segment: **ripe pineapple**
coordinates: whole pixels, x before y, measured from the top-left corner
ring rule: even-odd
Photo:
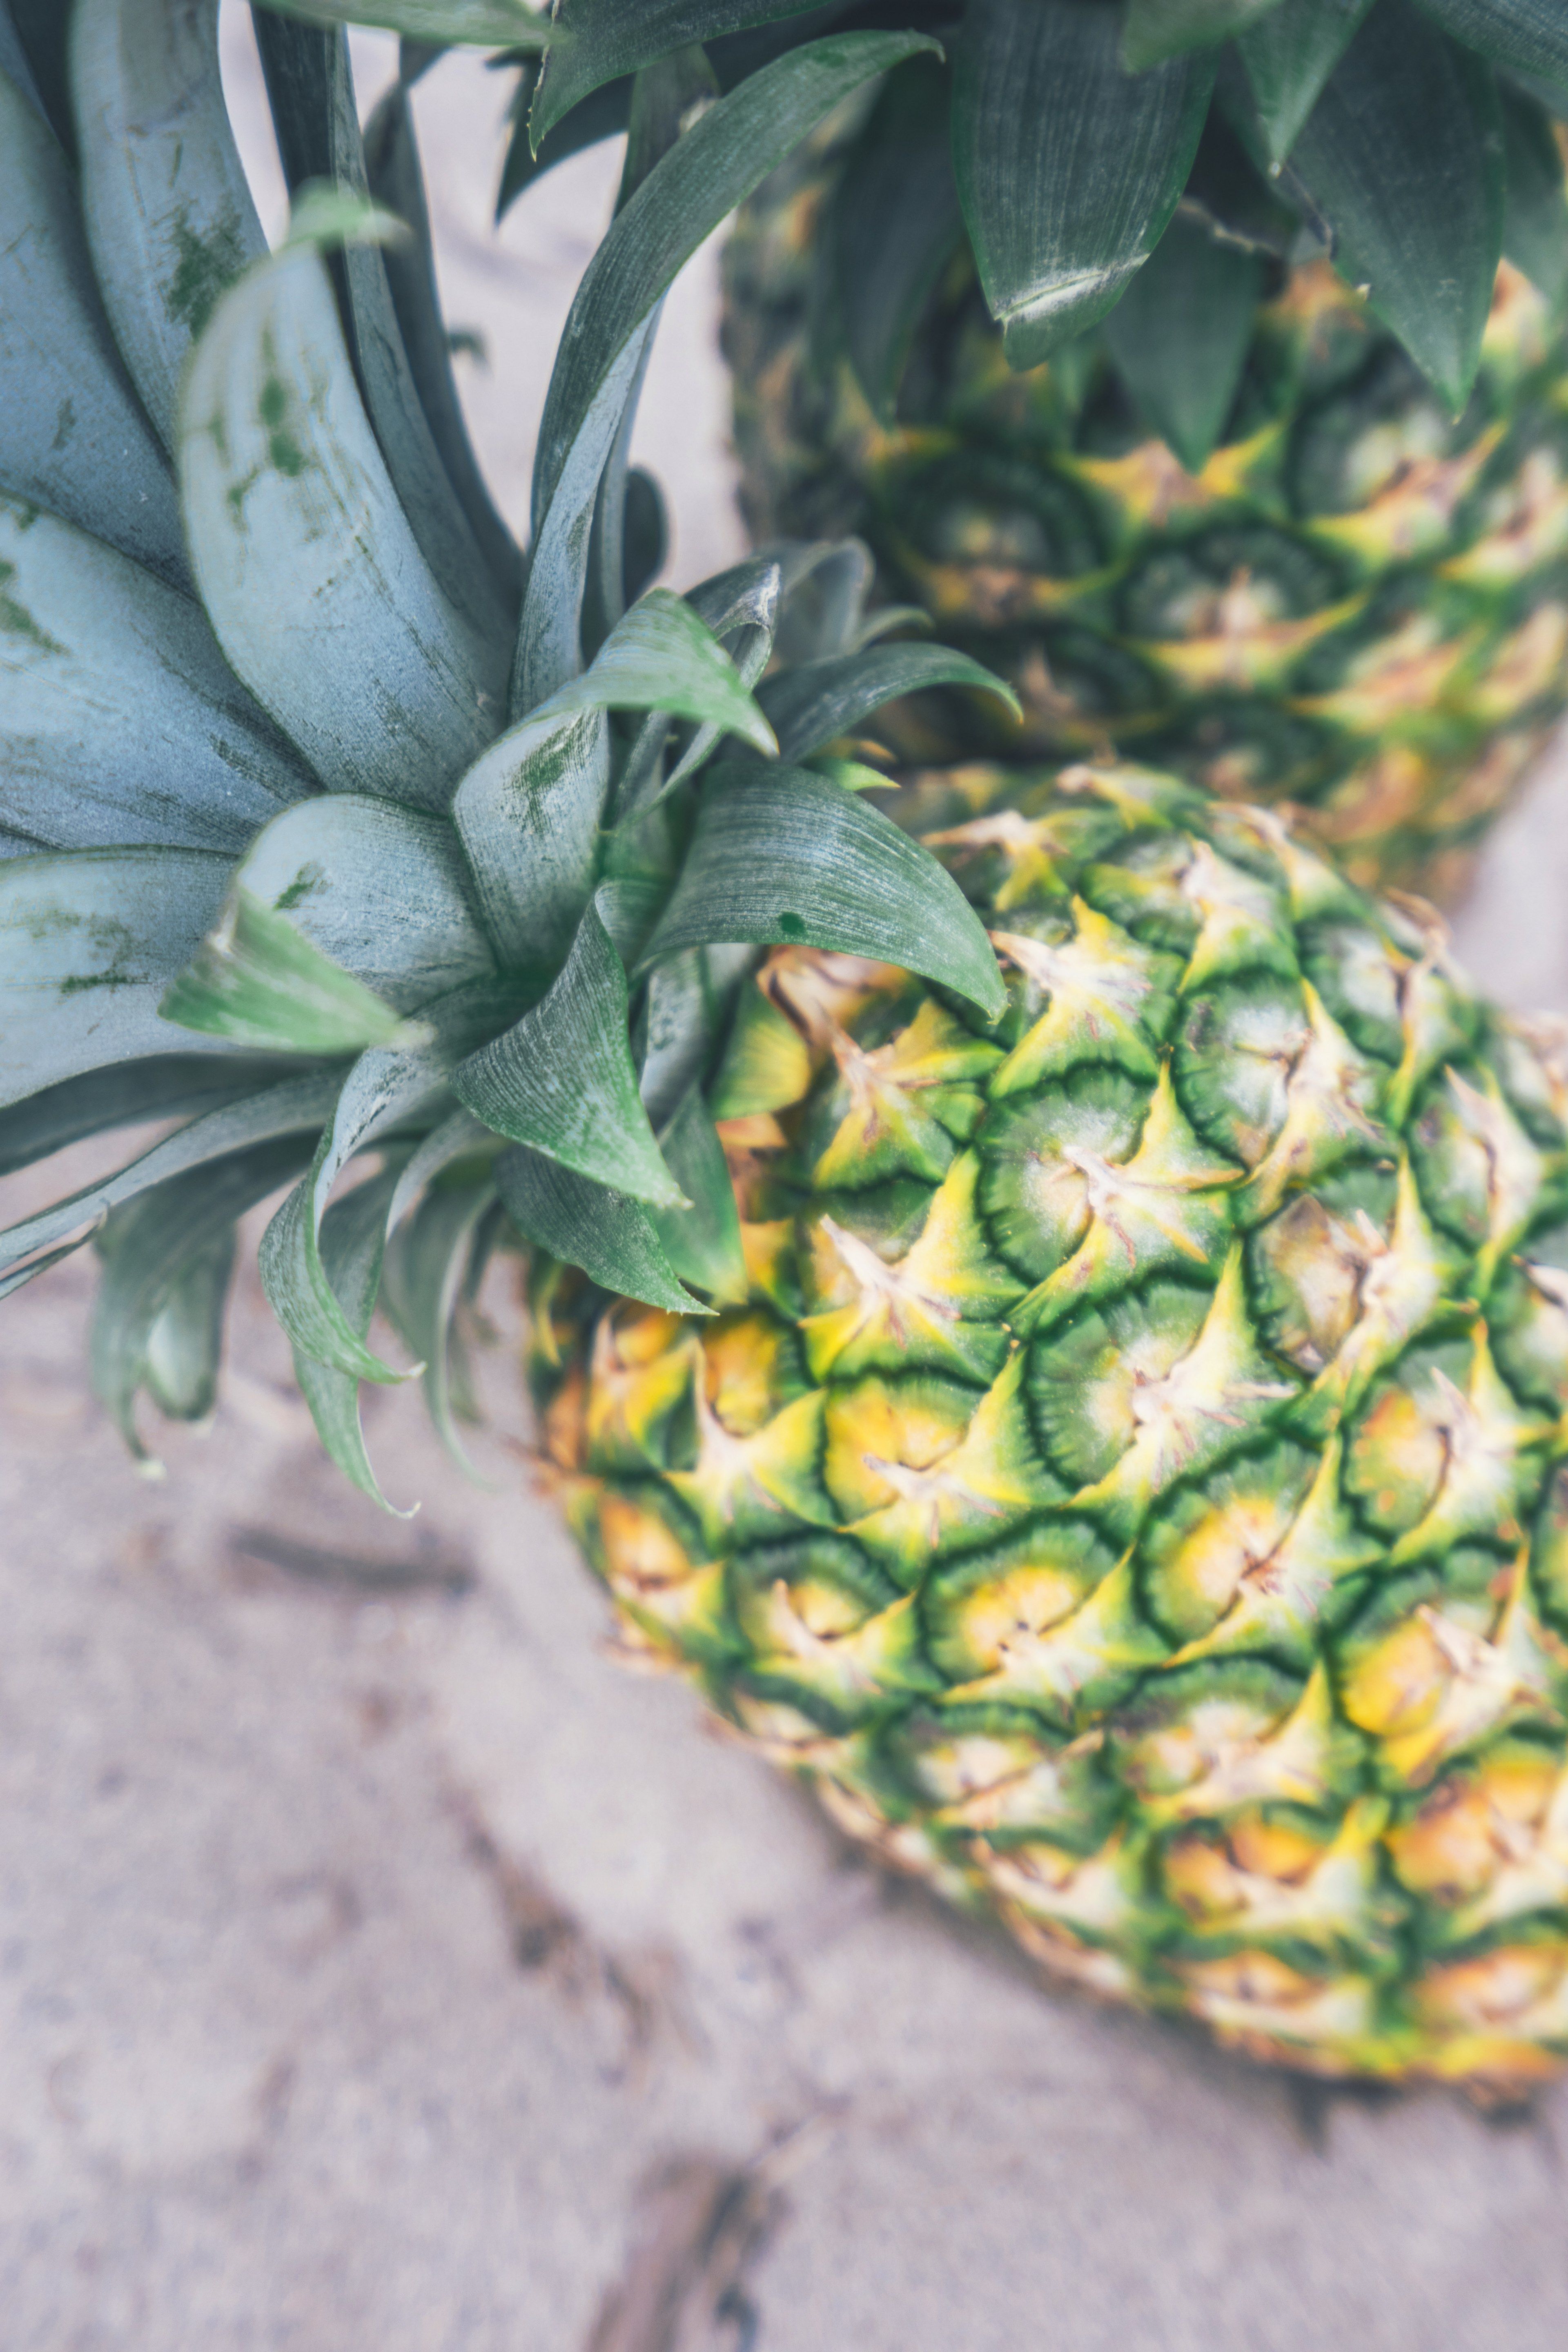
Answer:
[[[749,983],[709,1092],[741,1202],[749,1289],[708,1323],[593,1297],[556,1270],[535,1268],[534,1382],[570,1514],[637,1649],[689,1673],[738,1732],[799,1773],[848,1832],[962,1903],[992,1910],[1046,1966],[1100,1993],[1190,2016],[1255,2055],[1332,2074],[1462,2080],[1486,2097],[1519,2095],[1568,2052],[1568,1040],[1488,1010],[1451,964],[1431,908],[1368,898],[1264,809],[1208,803],[1178,779],[1127,764],[1034,774],[1007,808],[975,818],[931,793],[910,814],[981,910],[1010,979],[1001,1024],[894,969],[784,948]]]
[[[1099,756],[1114,746],[1237,798],[1297,805],[1356,879],[1455,892],[1477,836],[1510,797],[1568,699],[1567,225],[1558,114],[1568,112],[1568,18],[1510,0],[906,0],[892,15],[941,38],[948,66],[921,58],[817,136],[748,205],[727,251],[728,339],[749,519],[758,533],[860,530],[876,551],[886,596],[923,606],[941,632],[1007,676],[1025,701],[1024,729],[940,697],[882,735],[905,764]],[[687,37],[710,23],[721,79],[819,29],[821,11],[735,36],[779,8],[716,4],[680,12]],[[612,0],[565,0],[561,23],[580,42],[628,15]],[[565,100],[589,79],[569,49],[544,68]]]

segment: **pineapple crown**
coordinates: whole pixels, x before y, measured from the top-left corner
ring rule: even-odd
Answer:
[[[641,585],[658,559],[657,496],[626,465],[632,415],[662,295],[684,260],[790,145],[866,80],[910,54],[910,37],[861,32],[824,45],[789,113],[748,84],[681,132],[649,68],[648,133],[567,323],[542,422],[526,565],[482,488],[447,368],[405,88],[394,88],[362,144],[342,31],[258,18],[279,143],[296,196],[287,241],[267,253],[231,137],[216,65],[216,7],[78,0],[59,76],[21,32],[42,18],[0,16],[0,1170],[16,1171],[100,1129],[177,1121],[128,1166],[0,1234],[0,1293],[93,1240],[104,1262],[92,1342],[95,1384],[136,1452],[138,1397],[186,1419],[211,1407],[238,1216],[290,1185],[260,1244],[260,1272],[324,1442],[352,1479],[380,1500],[359,1423],[359,1383],[403,1379],[366,1339],[383,1288],[449,1435],[453,1308],[491,1249],[517,1234],[612,1289],[689,1313],[745,1291],[738,1218],[702,1085],[736,988],[763,945],[799,941],[908,965],[994,1014],[1005,992],[979,921],[936,861],[855,792],[880,776],[832,751],[888,698],[933,683],[1006,694],[977,664],[930,646],[881,642],[863,614],[870,562],[857,543],[769,549],[683,597]],[[372,1171],[341,1199],[333,1188],[355,1162]]]
[[[816,242],[816,332],[847,359],[876,415],[890,420],[917,320],[965,242],[1014,368],[1101,352],[1146,425],[1197,472],[1222,437],[1241,383],[1258,305],[1275,291],[1289,263],[1331,257],[1457,415],[1468,401],[1479,362],[1499,262],[1504,255],[1555,304],[1568,285],[1568,203],[1552,115],[1568,114],[1568,14],[1556,0],[560,0],[524,68],[523,109],[504,183],[503,200],[546,163],[627,121],[637,69],[678,44],[709,44],[704,61],[729,90],[749,79],[784,88],[826,32],[875,23],[923,34],[941,52],[909,60],[869,96],[847,134],[837,125],[837,194]],[[695,73],[705,53],[685,48],[685,70]]]

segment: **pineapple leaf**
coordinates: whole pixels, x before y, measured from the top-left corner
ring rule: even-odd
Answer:
[[[458,1438],[452,1408],[453,1322],[479,1224],[497,1199],[494,1181],[488,1178],[480,1184],[436,1190],[424,1196],[414,1217],[396,1231],[386,1253],[383,1302],[407,1347],[423,1363],[422,1390],[431,1422],[449,1455],[471,1480],[483,1485]]]
[[[0,862],[0,1104],[9,1103],[104,1064],[192,1049],[191,1039],[159,1017],[158,1005],[164,990],[198,948],[218,910],[232,870],[226,858],[198,851],[131,848],[33,856]]]
[[[246,1046],[313,1055],[344,1055],[371,1047],[410,1042],[397,1013],[349,971],[328,957],[289,919],[237,883],[218,919],[191,962],[166,991],[159,1008],[164,1020]]]
[[[91,1326],[90,1360],[94,1391],[112,1416],[135,1460],[151,1475],[159,1475],[162,1466],[149,1457],[135,1426],[136,1398],[146,1382],[152,1334],[165,1308],[195,1267],[223,1245],[237,1218],[296,1174],[310,1149],[296,1137],[284,1137],[174,1178],[111,1213],[97,1241],[104,1264]]]
[[[428,1009],[426,1041],[405,1049],[374,1048],[360,1056],[343,1081],[331,1125],[322,1133],[307,1177],[284,1202],[261,1239],[259,1266],[264,1290],[295,1349],[357,1379],[393,1383],[405,1377],[374,1355],[346,1318],[322,1265],[319,1236],[332,1186],[353,1158],[401,1127],[433,1117],[446,1108],[452,1064],[494,1029],[510,1009],[504,991],[483,983],[455,992]]]
[[[1288,156],[1327,82],[1368,12],[1373,0],[1280,0],[1267,16],[1242,33],[1237,43],[1265,139],[1268,161],[1279,163]]]
[[[689,1199],[687,1208],[650,1210],[650,1220],[679,1277],[722,1304],[744,1303],[750,1290],[738,1212],[723,1150],[700,1087],[693,1086],[659,1132],[659,1143],[668,1162]]]
[[[1564,192],[1563,166],[1550,118],[1541,106],[1520,92],[1500,85],[1499,97],[1503,117],[1507,184],[1504,232],[1504,253],[1555,307],[1568,286],[1568,198]]]
[[[1215,68],[1210,55],[1177,58],[1134,78],[1121,66],[1117,12],[1092,0],[972,0],[954,51],[953,151],[961,200],[988,305],[1003,329],[1005,354],[1014,368],[1030,368],[1104,317],[1162,236],[1185,182],[1206,112]]]
[[[1502,245],[1504,183],[1501,129],[1495,88],[1489,68],[1441,35],[1408,0],[1380,0],[1342,59],[1293,148],[1290,167],[1336,236],[1336,264],[1351,282],[1366,284],[1368,301],[1456,413],[1464,406],[1476,375]]]
[[[223,1104],[199,1116],[114,1173],[0,1233],[0,1274],[7,1274],[30,1257],[64,1241],[72,1248],[88,1241],[111,1211],[170,1178],[259,1143],[306,1131],[314,1136],[331,1115],[342,1081],[341,1074],[317,1072],[289,1077],[236,1102]]]
[[[216,1403],[225,1316],[237,1252],[237,1232],[234,1225],[181,1267],[148,1331],[143,1361],[143,1385],[155,1406],[167,1419],[195,1423],[209,1416]]]
[[[166,449],[174,446],[180,377],[185,360],[219,294],[267,249],[231,131],[219,74],[216,0],[203,6],[149,10],[137,0],[78,0],[70,17],[70,73],[81,168],[82,208],[99,285],[126,366]]]
[[[763,671],[773,652],[783,578],[778,562],[767,557],[751,560],[692,589],[685,601],[716,639],[723,643],[742,688],[752,688]],[[658,711],[648,719],[626,755],[616,785],[615,810],[616,823],[626,824],[653,806],[699,769],[710,756],[722,730],[718,723],[700,724],[668,773],[662,773],[662,761],[671,722]]]
[[[687,1292],[675,1272],[647,1210],[635,1199],[582,1177],[532,1150],[522,1148],[507,1151],[497,1163],[496,1178],[503,1206],[526,1241],[567,1264],[578,1266],[604,1289],[678,1314],[706,1314],[714,1311]]]
[[[1121,39],[1121,57],[1128,72],[1137,73],[1192,48],[1214,45],[1237,34],[1279,4],[1279,0],[1129,0]]]
[[[419,1141],[404,1164],[386,1214],[386,1231],[393,1234],[437,1177],[457,1162],[486,1151],[493,1158],[498,1140],[493,1132],[464,1108],[459,1108]]]
[[[395,1164],[366,1181],[329,1208],[321,1226],[320,1247],[322,1273],[348,1325],[362,1341],[366,1338],[380,1288],[391,1198],[400,1179]],[[355,1486],[394,1517],[413,1517],[413,1511],[399,1511],[384,1496],[369,1461],[361,1418],[359,1381],[351,1373],[320,1364],[298,1349],[294,1353],[295,1375],[327,1453]]]
[[[0,0],[0,73],[9,79],[35,109],[39,117],[47,122],[47,114],[27,53],[5,0]]]
[[[101,541],[33,508],[0,495],[0,822],[52,848],[146,843],[239,853],[258,826],[312,790],[310,778],[237,682],[192,601]]]
[[[29,1166],[76,1141],[127,1125],[205,1113],[278,1083],[280,1067],[276,1056],[209,1056],[187,1053],[102,1066],[47,1088],[0,1111],[0,1176]]]
[[[407,39],[443,46],[463,45],[519,49],[542,49],[551,35],[547,16],[521,0],[260,0],[260,5],[312,26],[331,28],[359,24],[399,34]]]
[[[1178,213],[1150,260],[1105,323],[1105,337],[1116,366],[1148,424],[1165,441],[1190,474],[1200,473],[1221,438],[1241,380],[1264,281],[1263,257],[1216,239],[1202,223]]]
[[[569,956],[546,995],[510,1029],[482,1046],[454,1070],[451,1086],[460,1100],[497,1133],[529,1146],[595,1182],[656,1205],[678,1205],[684,1197],[660,1154],[637,1090],[628,1039],[628,992],[625,968],[595,905],[584,908]]]
[[[871,713],[904,695],[944,686],[986,693],[1005,704],[1016,719],[1023,716],[1016,696],[1005,683],[972,658],[944,648],[922,645],[893,644],[812,662],[777,673],[762,687],[759,700],[778,731],[780,752],[785,761],[799,761],[837,738],[850,733]]]
[[[494,961],[474,906],[471,880],[458,844],[448,823],[368,795],[320,795],[277,818],[254,841],[234,877],[240,887],[289,921],[325,955],[403,1013],[493,973]]]
[[[955,884],[932,856],[879,812],[804,769],[727,763],[710,772],[696,830],[679,881],[637,968],[638,974],[682,949],[717,941],[808,945],[887,961],[947,985],[994,1018],[1007,1002],[996,963],[981,925]]]
[[[806,13],[818,0],[570,0],[556,16],[529,119],[530,137],[535,153],[549,132],[595,90],[679,48],[700,43],[736,30]]]
[[[963,224],[952,167],[947,82],[918,58],[890,76],[846,163],[834,200],[831,229],[836,249],[838,325],[851,364],[872,408],[885,423],[893,419],[897,389],[920,314],[963,236]]]
[[[453,373],[452,352],[439,305],[428,212],[407,88],[400,78],[380,101],[365,131],[367,181],[374,198],[407,225],[411,235],[385,253],[388,285],[412,379],[443,467],[507,612],[514,616],[521,602],[523,569],[520,550],[490,498],[469,439]]]
[[[627,130],[633,83],[629,76],[599,86],[562,119],[553,133],[535,148],[530,138],[530,110],[538,79],[538,68],[525,62],[511,112],[512,128],[496,202],[496,219],[499,224],[522,192],[547,170],[574,154]]]
[[[25,86],[29,83],[41,118],[50,125],[74,168],[78,162],[69,82],[68,52],[69,8],[57,0],[0,0],[0,11],[9,16],[16,47],[26,62]]]
[[[193,563],[210,621],[233,667],[331,790],[374,793],[425,807],[443,807],[459,775],[489,740],[501,711],[501,672],[442,593],[416,543],[356,390],[325,265],[314,251],[297,247],[266,260],[223,297],[198,343],[183,388],[180,436],[183,504]],[[344,694],[342,648],[353,647],[354,690]]]
[[[661,711],[736,735],[763,755],[775,755],[779,748],[771,724],[738,674],[735,664],[690,602],[668,590],[653,589],[618,622],[584,675],[569,682],[531,715],[531,724],[552,715],[589,709],[636,709]]]
[[[530,718],[509,730],[468,771],[453,799],[452,820],[465,847],[488,931],[503,963],[519,968],[554,965],[566,951],[593,887],[599,826],[610,775],[608,728],[602,710],[592,709],[575,715]]]
[[[353,236],[331,265],[350,358],[379,451],[417,546],[443,593],[480,647],[486,684],[495,687],[503,676],[515,622],[515,608],[497,589],[437,448],[399,326],[385,258],[377,242]],[[318,209],[369,198],[369,184],[345,33],[327,33],[264,12],[253,19],[282,163],[292,199]]]
[[[70,173],[56,139],[16,85],[0,74],[0,490],[46,508],[132,556],[177,587],[188,584],[177,501],[163,456],[127,380],[97,291]]]
[[[1559,0],[1420,0],[1420,5],[1452,37],[1496,63],[1561,84],[1568,84],[1568,19]]]

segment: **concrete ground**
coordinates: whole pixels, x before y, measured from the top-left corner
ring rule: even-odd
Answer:
[[[174,1433],[163,1484],[138,1482],[86,1390],[87,1265],[79,1258],[5,1306],[0,1338],[0,2344],[9,2352],[1559,2352],[1568,2336],[1568,2092],[1505,2127],[1435,2094],[1375,2104],[1299,2088],[1150,2023],[1045,1992],[1009,1954],[863,1865],[767,1767],[715,1735],[681,1688],[627,1674],[605,1654],[606,1613],[548,1506],[531,1496],[505,1342],[512,1323],[504,1292],[488,1376],[500,1423],[473,1489],[437,1454],[411,1396],[377,1393],[368,1422],[394,1498],[424,1501],[408,1523],[378,1516],[322,1465],[252,1276],[241,1289],[227,1397],[206,1439]],[[477,407],[515,497],[527,453],[516,382],[596,234],[603,157],[507,238],[505,271],[485,246],[477,167],[445,225],[458,319],[490,331],[493,371]],[[1511,1001],[1568,1010],[1568,757],[1500,835],[1458,930],[1465,954]],[[710,269],[678,298],[651,407],[656,463],[702,490],[721,462]],[[680,545],[685,577],[723,558],[733,520],[716,505]],[[428,114],[456,144],[486,89],[455,81]]]

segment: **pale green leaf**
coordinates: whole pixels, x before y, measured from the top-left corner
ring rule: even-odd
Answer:
[[[185,361],[219,294],[267,247],[231,131],[219,74],[216,0],[149,9],[144,0],[76,0],[71,16],[70,70],[81,167],[82,208],[100,289],[127,369],[166,448],[174,447],[180,378]]]
[[[569,957],[546,995],[510,1030],[479,1049],[453,1072],[452,1087],[458,1098],[497,1133],[527,1145],[593,1181],[658,1205],[679,1202],[680,1190],[663,1161],[637,1091],[628,1037],[628,994],[625,969],[595,906],[590,904],[582,917]]]
[[[42,506],[129,554],[178,586],[188,580],[175,491],[162,452],[129,383],[100,300],[69,171],[59,146],[28,100],[0,73],[0,491]]]
[[[217,923],[165,993],[159,1009],[165,1020],[249,1047],[314,1055],[342,1056],[368,1048],[406,1043],[405,1024],[394,1009],[327,956],[289,919],[237,886],[232,889]]]
[[[838,326],[851,364],[874,411],[886,423],[893,422],[898,388],[918,320],[943,270],[963,240],[963,224],[952,167],[947,82],[926,60],[916,59],[890,76],[848,156],[833,199],[830,229],[836,246]]]
[[[743,1303],[750,1292],[738,1211],[723,1150],[699,1087],[693,1087],[659,1132],[660,1149],[689,1202],[687,1207],[651,1209],[648,1215],[680,1280],[723,1304]]]
[[[672,1266],[647,1209],[636,1200],[584,1178],[536,1151],[519,1147],[505,1153],[496,1164],[497,1185],[508,1213],[527,1241],[567,1264],[578,1266],[604,1289],[673,1312],[701,1314],[712,1311],[685,1290]]]
[[[285,1069],[274,1055],[205,1055],[185,1052],[94,1068],[0,1109],[0,1176],[31,1165],[74,1142],[125,1126],[204,1113],[279,1084]]]
[[[441,1189],[426,1194],[412,1219],[397,1229],[387,1253],[383,1300],[408,1349],[423,1363],[422,1391],[432,1423],[447,1451],[467,1475],[481,1483],[458,1435],[453,1409],[453,1324],[479,1226],[497,1198],[494,1181],[488,1177],[479,1183]]]
[[[286,1078],[243,1099],[214,1108],[167,1137],[114,1173],[0,1232],[0,1273],[73,1235],[73,1247],[88,1240],[112,1210],[166,1180],[254,1145],[306,1131],[315,1134],[332,1112],[342,1074],[315,1073]]]
[[[1159,241],[1183,189],[1203,125],[1215,75],[1213,55],[1181,57],[1135,77],[1124,71],[1119,54],[1120,13],[1099,0],[971,0],[953,57],[953,153],[960,195],[988,306],[1001,325],[1008,361],[1016,368],[1030,368],[1104,317]]]
[[[323,1276],[350,1329],[363,1341],[367,1334],[379,1293],[388,1219],[388,1202],[399,1179],[396,1168],[390,1167],[359,1185],[328,1209],[321,1228],[320,1253]],[[400,1511],[384,1496],[369,1460],[361,1419],[360,1383],[352,1374],[320,1364],[297,1349],[294,1354],[294,1373],[327,1453],[358,1489],[394,1517],[411,1517],[413,1511]]]
[[[237,682],[192,601],[103,541],[33,508],[0,496],[0,821],[42,844],[65,849],[144,843],[238,853],[259,825],[313,790],[308,772]]]
[[[494,971],[494,962],[472,898],[471,879],[450,823],[371,795],[331,794],[316,798],[277,818],[258,836],[236,871],[236,882],[263,905],[285,915],[333,963],[345,969],[397,1012],[405,1013]]]
[[[468,772],[453,798],[452,821],[462,841],[489,937],[502,963],[515,969],[549,969],[563,958],[593,888],[600,824],[610,777],[609,730],[603,710],[590,709],[576,715],[533,717],[509,730]]]
[[[145,1390],[159,1411],[168,1419],[188,1423],[205,1422],[216,1404],[225,1316],[237,1252],[237,1234],[233,1227],[180,1269],[148,1330],[142,1369]]]
[[[1218,445],[1235,401],[1253,333],[1267,267],[1262,257],[1215,237],[1203,223],[1178,213],[1157,248],[1105,323],[1105,338],[1117,368],[1149,426],[1164,440],[1190,474],[1198,474]]]
[[[501,685],[482,646],[443,595],[414,540],[358,396],[324,264],[314,251],[296,247],[271,257],[223,297],[200,341],[183,391],[180,441],[183,500],[193,562],[207,612],[231,665],[331,790],[372,793],[425,807],[444,807],[457,779],[492,737],[502,715]]]
[[[0,1104],[9,1103],[102,1064],[196,1050],[189,1034],[162,1020],[157,1008],[165,988],[193,955],[217,914],[231,870],[227,858],[197,851],[132,848],[52,854],[0,861]],[[217,1039],[206,1050],[226,1050]]]
[[[1421,0],[1422,8],[1456,39],[1496,63],[1560,84],[1568,84],[1568,17],[1560,0]]]
[[[806,13],[818,0],[566,0],[557,16],[530,118],[531,142],[536,151],[550,131],[595,90],[676,50],[740,29]]]
[[[939,646],[894,644],[813,662],[778,672],[761,688],[758,700],[777,730],[781,755],[797,762],[840,736],[853,733],[869,714],[904,695],[942,687],[963,688],[991,696],[1004,704],[1016,719],[1023,714],[1013,688],[972,658]]]
[[[956,885],[931,856],[878,812],[804,769],[733,765],[710,770],[692,843],[679,882],[638,965],[639,971],[686,948],[715,941],[811,945],[887,961],[946,984],[994,1017],[1005,1008],[1005,993],[986,935]]]

